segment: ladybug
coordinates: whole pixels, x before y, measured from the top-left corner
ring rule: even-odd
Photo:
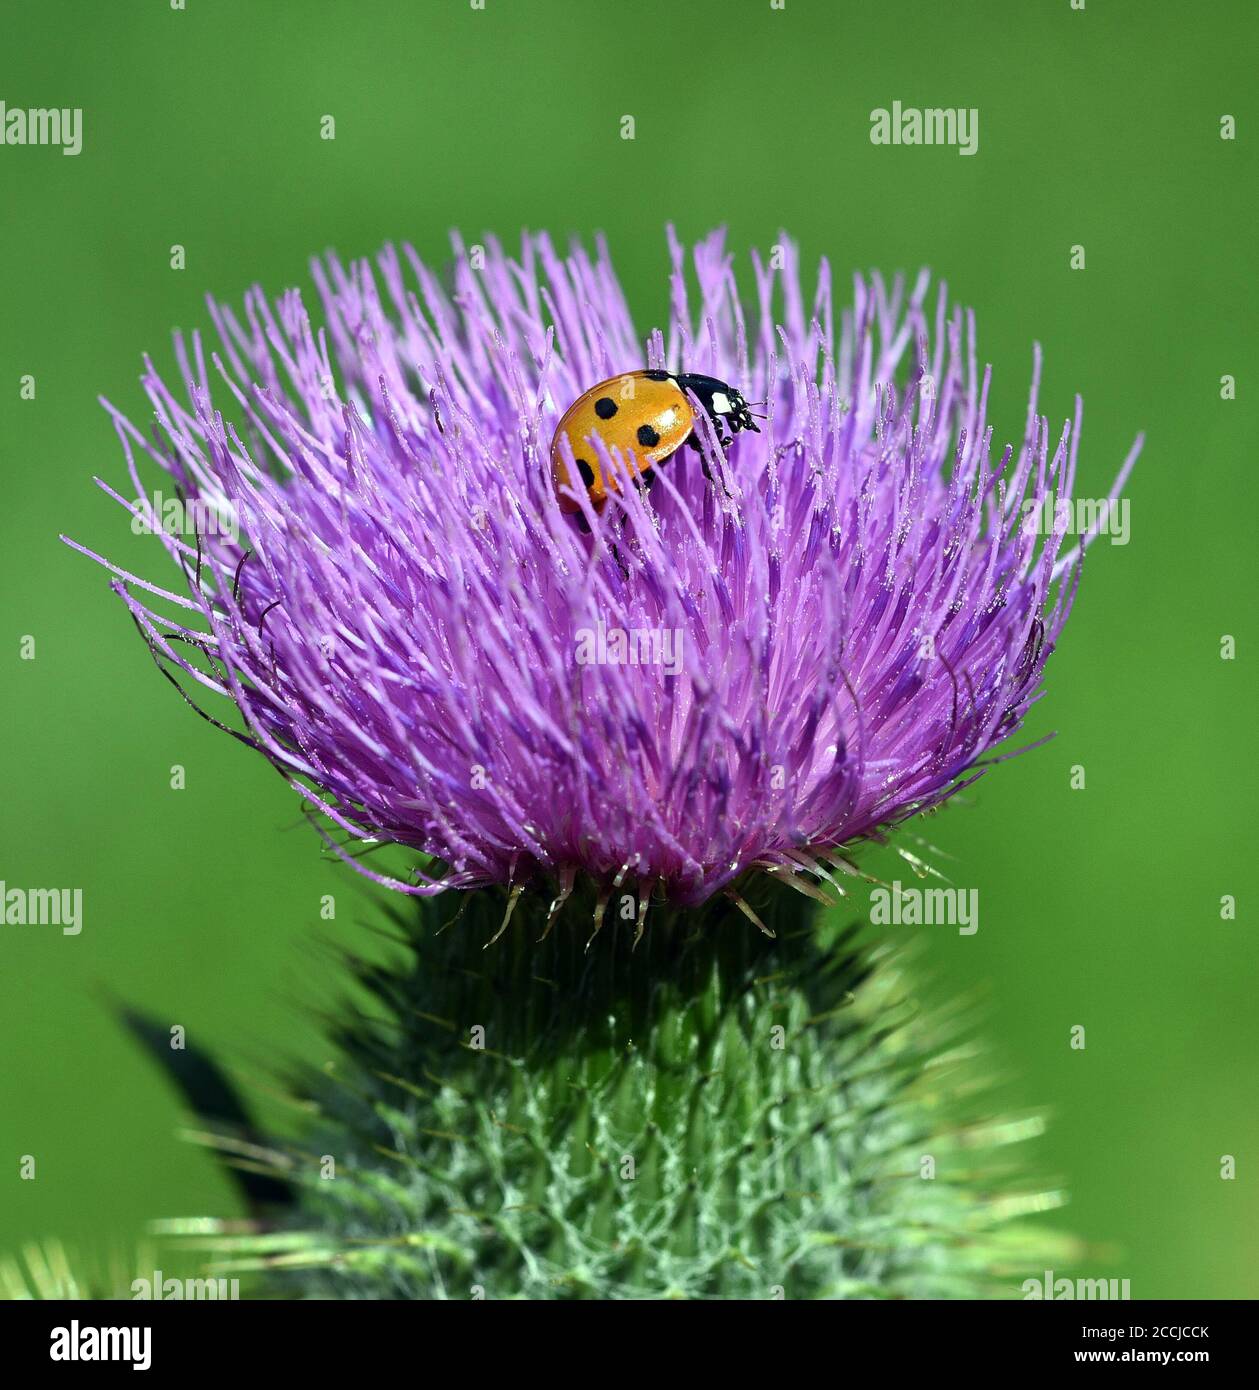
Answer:
[[[699,416],[687,393],[693,394],[713,424],[723,449],[729,447],[732,435],[744,429],[760,432],[743,395],[729,384],[709,376],[660,370],[635,370],[606,380],[590,388],[571,405],[559,422],[551,446],[552,475],[557,490],[571,485],[569,469],[561,453],[561,440],[567,438],[581,480],[595,509],[602,508],[609,492],[619,491],[620,478],[604,478],[590,437],[597,436],[609,452],[618,451],[645,486],[652,481],[652,467],[666,460],[685,444],[701,448],[695,430]],[[560,509],[570,513],[580,512],[578,501],[559,492]]]

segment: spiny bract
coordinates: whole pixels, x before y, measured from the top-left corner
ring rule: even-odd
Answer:
[[[1001,1146],[1039,1133],[1038,1119],[999,1119],[979,1109],[959,1018],[925,1014],[891,951],[856,945],[852,931],[810,924],[808,902],[782,889],[753,896],[779,937],[770,942],[727,905],[662,913],[635,951],[632,923],[612,923],[591,943],[562,921],[542,943],[543,903],[528,899],[502,939],[486,950],[502,911],[501,894],[475,893],[460,921],[439,932],[436,905],[426,903],[409,935],[408,961],[356,967],[374,1006],[343,1013],[342,1060],[305,1084],[318,1118],[303,1144],[278,1158],[275,1172],[299,1186],[298,1215],[279,1232],[223,1238],[218,1273],[264,1269],[279,1296],[398,1298],[815,1298],[1016,1296],[1018,1277],[1072,1257],[1067,1244],[1011,1220],[1055,1204],[1055,1194],[1016,1188],[996,1158]]]

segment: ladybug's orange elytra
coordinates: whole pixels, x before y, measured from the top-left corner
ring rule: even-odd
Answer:
[[[580,511],[579,503],[562,489],[585,490],[596,509],[603,507],[609,493],[619,491],[622,479],[616,473],[606,477],[592,439],[597,436],[609,454],[645,482],[650,482],[652,466],[663,462],[694,437],[697,413],[686,393],[690,390],[712,419],[723,446],[729,443],[725,430],[757,429],[741,393],[717,379],[693,374],[675,374],[662,370],[633,370],[608,379],[590,388],[569,407],[557,426],[551,448],[552,473],[562,510],[571,513]],[[573,480],[560,443],[567,438],[579,477]]]

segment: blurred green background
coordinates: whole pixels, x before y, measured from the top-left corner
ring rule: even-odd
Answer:
[[[205,324],[202,297],[306,282],[307,257],[329,245],[355,256],[402,238],[440,262],[448,231],[607,233],[643,333],[666,313],[664,222],[690,237],[725,222],[735,250],[767,246],[784,227],[836,270],[933,268],[978,315],[981,356],[992,363],[998,440],[1021,436],[1033,339],[1047,349],[1042,405],[1057,428],[1079,390],[1086,401],[1080,492],[1103,496],[1136,431],[1149,439],[1131,486],[1132,543],[1098,547],[1029,733],[1061,732],[1049,746],[999,769],[922,831],[982,895],[979,935],[924,931],[939,991],[983,986],[1007,1103],[1052,1113],[1037,1164],[1069,1185],[1072,1204],[1050,1220],[1094,1242],[1092,1271],[1130,1278],[1133,1296],[1259,1296],[1255,814],[1256,362],[1259,11],[1247,0],[1207,5],[1110,0],[951,4],[744,0],[510,0],[263,4],[223,1],[0,4],[0,101],[84,108],[83,153],[0,146],[0,566],[1,877],[12,886],[82,886],[84,931],[0,926],[0,1251],[51,1233],[94,1247],[127,1240],[147,1217],[233,1210],[231,1193],[209,1157],[178,1140],[179,1103],[110,1016],[108,990],[141,1005],[261,1077],[291,1056],[323,1057],[316,1010],[333,995],[336,965],[316,937],[364,945],[372,913],[351,877],[327,864],[280,778],[192,715],[159,677],[100,571],[56,541],[62,530],[111,554],[136,554],[122,514],[89,480],[123,481],[122,458],[98,392],[144,420],[140,352],[171,365],[169,330]],[[980,109],[980,152],[872,146],[869,112],[894,102]],[[18,1155],[37,1156],[37,1181],[17,1179]],[[319,923],[320,894],[334,892],[337,922]],[[1220,1155],[1236,1155],[1238,1179],[1220,1180]],[[171,244],[187,246],[187,270],[169,268]],[[1237,920],[1221,921],[1221,895],[1237,895]],[[1237,660],[1220,660],[1221,635],[1237,637]],[[1088,1028],[1085,1052],[1067,1046],[1074,1024]],[[1071,245],[1086,247],[1087,269],[1069,269]],[[1223,114],[1237,118],[1237,140],[1219,138]],[[1221,400],[1221,375],[1237,377],[1236,400]],[[323,115],[336,116],[336,140],[318,138]],[[169,789],[175,763],[187,767],[186,790]],[[1069,789],[1073,764],[1086,767],[1086,790]],[[636,116],[636,140],[620,139],[622,115]],[[35,636],[36,660],[18,659],[23,636]]]

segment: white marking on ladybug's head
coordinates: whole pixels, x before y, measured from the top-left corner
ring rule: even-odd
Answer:
[[[732,406],[730,399],[724,392],[714,392],[711,398],[714,412],[720,414],[727,414],[731,412]]]

